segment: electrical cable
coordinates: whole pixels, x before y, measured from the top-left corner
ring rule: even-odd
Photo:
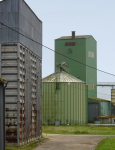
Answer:
[[[101,94],[101,95],[112,96],[107,94],[97,92],[86,90],[87,91],[94,93]],[[71,87],[82,90],[85,90],[85,89],[80,88],[69,85]],[[32,75],[33,73],[26,71],[28,73]],[[64,84],[66,85],[65,82]],[[43,83],[44,83],[44,82],[43,81]]]
[[[57,52],[54,50],[36,41],[32,39],[27,36],[26,36],[12,28],[6,25],[1,22],[0,23],[0,24],[14,31],[15,32],[16,32],[21,35],[36,43],[54,52],[67,58],[71,60],[86,66],[99,71],[110,75],[115,76],[115,75],[104,71],[90,66],[78,61],[71,58],[62,54],[62,53]],[[112,96],[107,94],[101,93],[90,91],[91,92],[100,94],[110,96]],[[28,71],[28,73],[29,73],[29,72]],[[72,85],[72,87],[73,87],[73,86]],[[79,88],[78,87],[78,89],[79,89]],[[88,90],[87,89],[87,91],[88,91]]]
[[[67,58],[71,60],[86,66],[88,67],[96,70],[110,75],[115,76],[115,74],[112,74],[102,70],[92,67],[83,63],[69,57],[64,55],[61,53],[57,52],[54,50],[36,41],[32,39],[27,36],[26,36],[19,32],[14,29],[13,29],[10,27],[6,25],[1,22],[0,23],[0,24],[14,31],[15,32],[16,32],[21,35],[27,38],[40,45],[54,52]]]
[[[112,96],[107,94],[97,92],[91,91],[81,88],[80,88],[73,86],[69,85],[69,86],[77,89],[84,90],[94,93],[100,94],[108,96]],[[74,82],[70,82],[68,81],[70,84]],[[52,83],[54,82],[49,82]],[[62,82],[57,82],[60,83]],[[66,86],[65,82],[64,83]],[[51,74],[50,76],[52,76]],[[46,76],[46,78],[47,78],[47,77]],[[44,83],[44,82],[43,81],[43,83]],[[76,83],[76,82],[75,81],[75,83]],[[84,83],[85,83],[85,82],[84,81]]]
[[[102,93],[98,93],[98,92],[91,91],[84,89],[76,87],[69,85],[71,87],[76,88],[81,90],[85,90],[90,92],[100,94],[108,96],[112,96],[107,94]]]

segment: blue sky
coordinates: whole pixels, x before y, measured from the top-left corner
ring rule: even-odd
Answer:
[[[97,43],[97,68],[101,70],[115,74],[115,20],[115,0],[108,1],[108,0],[95,1],[89,0],[60,0],[56,1],[52,0],[40,0],[42,1],[37,0],[31,1],[33,0],[25,0],[28,4],[40,19],[42,20],[43,24],[43,44],[53,49],[54,49],[54,39],[55,39],[61,36],[69,36],[71,35],[71,31],[76,31],[76,35],[91,35],[96,39]],[[42,75],[43,77],[47,76],[52,73],[54,72],[54,53],[45,48],[43,48],[43,54]],[[115,75],[114,77],[100,72],[97,73],[98,77],[98,82],[115,82]]]

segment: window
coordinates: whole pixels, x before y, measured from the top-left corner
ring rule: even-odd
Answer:
[[[92,52],[88,51],[88,56],[92,58],[94,58],[94,52]]]

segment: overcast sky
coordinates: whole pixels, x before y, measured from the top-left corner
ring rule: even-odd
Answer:
[[[90,0],[56,0],[58,1],[52,0],[25,0],[28,4],[40,19],[42,20],[43,24],[43,44],[53,49],[54,49],[54,39],[55,39],[61,36],[69,36],[71,35],[71,31],[76,31],[76,35],[91,35],[96,39],[97,43],[97,68],[101,70],[115,74],[115,0],[107,1],[109,0],[96,0],[98,1]],[[51,51],[45,48],[43,48],[43,55],[42,76],[44,77],[54,72],[54,53]],[[98,81],[101,82],[115,82],[115,77],[101,73],[98,72]]]

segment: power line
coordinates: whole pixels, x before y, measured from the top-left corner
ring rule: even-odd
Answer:
[[[54,50],[44,45],[43,45],[40,43],[32,39],[25,35],[24,35],[21,33],[10,27],[6,25],[1,22],[0,23],[0,24],[12,30],[25,37],[40,45],[54,52],[67,58],[78,63],[82,64],[83,65],[91,68],[99,71],[110,75],[115,76],[115,75],[102,70],[92,67],[83,63],[69,57],[64,55],[61,53],[57,52]]]
[[[74,82],[70,82],[69,88],[70,87],[71,87],[82,90],[88,91],[93,93],[102,94],[102,95],[111,96],[111,95],[106,94],[93,91],[89,90],[91,91],[88,90],[90,89],[85,89],[74,86],[73,86],[70,84]],[[44,83],[49,83],[47,81],[45,82],[41,82]],[[53,74],[51,74],[50,76],[51,78]],[[65,81],[63,84],[66,85]],[[58,82],[58,81],[56,82],[61,83],[63,82]],[[46,76],[45,78],[47,78]],[[54,80],[54,82],[55,82],[55,81]],[[69,82],[69,81],[68,80],[68,82]],[[51,82],[50,81],[50,83],[51,83]],[[76,83],[76,82],[75,81],[75,83]],[[84,81],[84,83],[85,83],[85,82]],[[87,86],[88,86],[88,85],[87,84]]]
[[[81,88],[76,87],[69,85],[71,87],[76,88],[81,90],[85,90],[90,92],[100,94],[108,96],[112,96],[107,94],[97,92],[91,91]],[[66,85],[65,82],[64,84]]]
[[[62,55],[62,56],[66,57],[78,63],[82,64],[83,65],[87,66],[93,69],[96,69],[97,70],[108,74],[107,74],[115,76],[115,75],[101,70],[97,69],[87,65],[89,65],[84,64],[71,58],[68,57],[58,52],[56,52],[56,51],[46,46],[41,44],[41,43],[39,43],[36,41],[28,37],[28,36],[26,36],[21,33],[17,31],[15,29],[13,29],[12,28],[2,23],[2,22],[0,22],[1,25],[5,26],[10,29],[13,30],[14,32],[17,32],[19,34],[60,55]],[[98,92],[89,91],[94,93],[102,94],[103,95],[111,96],[103,93],[98,93]],[[77,89],[80,89],[80,88],[77,88]],[[73,86],[71,86],[72,88]],[[29,73],[29,72],[28,72]],[[76,87],[75,87],[76,88]],[[88,90],[87,90],[88,91]]]
[[[100,95],[112,96],[107,94],[97,92],[91,91],[81,88],[80,88],[73,86],[69,85],[69,86],[77,89],[89,91],[89,92],[93,93],[102,94]],[[31,72],[27,71],[25,72],[31,74],[33,74]],[[65,82],[64,84],[66,85]],[[28,63],[27,62],[27,64],[28,64]],[[43,81],[43,83],[44,83],[44,82]],[[61,83],[61,82],[60,81],[60,83]],[[71,83],[71,82],[70,81],[70,83]]]

